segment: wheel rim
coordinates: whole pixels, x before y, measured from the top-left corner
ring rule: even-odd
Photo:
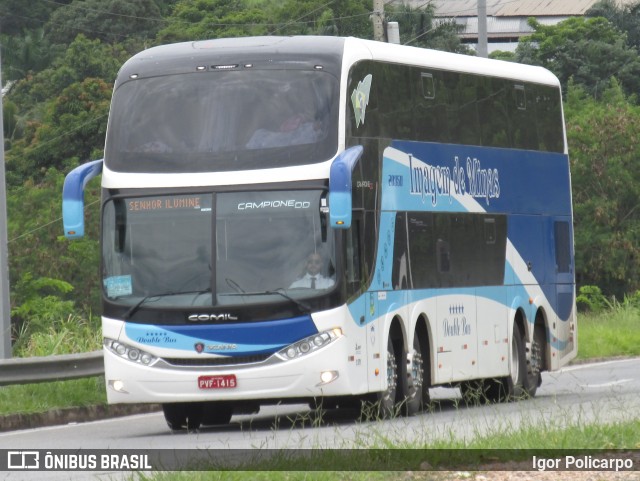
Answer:
[[[393,351],[389,351],[387,355],[387,390],[385,394],[385,400],[394,400],[397,382],[397,367]]]
[[[512,339],[511,360],[512,365],[511,376],[514,385],[516,385],[518,381],[519,374],[520,368],[519,364],[520,362],[517,342],[516,337],[515,331]]]
[[[414,391],[410,394],[414,398],[422,387],[424,372],[423,360],[420,352],[414,347],[412,354],[411,370],[410,370]]]
[[[542,362],[542,350],[541,346],[534,337],[534,340],[531,346],[531,350],[530,369],[532,376],[538,376],[541,370]]]

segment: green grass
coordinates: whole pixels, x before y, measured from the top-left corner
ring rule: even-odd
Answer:
[[[170,480],[218,480],[265,479],[278,481],[291,480],[331,480],[398,479],[389,472],[405,475],[411,473],[423,479],[442,479],[442,473],[427,471],[432,468],[481,471],[486,470],[499,470],[503,463],[524,463],[529,468],[532,456],[550,453],[559,458],[564,453],[578,455],[578,450],[590,450],[637,449],[640,445],[640,420],[604,425],[590,425],[576,424],[563,429],[551,429],[538,425],[524,426],[516,430],[504,429],[474,438],[472,442],[456,441],[439,441],[429,445],[402,444],[369,450],[349,451],[332,450],[328,452],[317,451],[298,458],[296,452],[283,450],[282,455],[287,459],[276,458],[274,462],[251,465],[241,465],[237,471],[221,471],[210,465],[211,471],[157,473],[151,477],[143,476],[137,479],[159,481]],[[207,465],[200,465],[198,469],[205,469]],[[514,469],[513,465],[509,464],[507,469]]]
[[[0,416],[9,414],[46,412],[54,409],[95,405],[106,405],[106,399],[104,377],[94,377],[63,381],[34,384],[16,385],[0,387]]]
[[[614,307],[597,313],[579,313],[578,318],[578,359],[584,360],[589,359],[598,359],[625,356],[640,356],[640,309],[632,306],[626,306],[614,305]]]

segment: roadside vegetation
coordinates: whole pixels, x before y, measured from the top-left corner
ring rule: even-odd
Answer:
[[[559,453],[565,449],[577,456],[580,450],[600,449],[604,450],[637,449],[639,439],[640,420],[636,420],[626,423],[615,423],[607,425],[575,425],[562,429],[548,429],[532,423],[516,430],[497,432],[474,438],[471,442],[457,441],[446,441],[425,445],[391,445],[358,451],[319,451],[302,456],[294,451],[275,452],[273,461],[253,464],[239,464],[236,471],[220,471],[211,466],[209,471],[169,472],[150,475],[135,475],[130,479],[147,481],[182,480],[190,481],[264,479],[277,481],[294,480],[324,480],[347,479],[352,481],[397,479],[428,480],[450,479],[447,474],[455,474],[454,479],[473,479],[470,473],[461,473],[459,467],[475,472],[490,471],[531,471],[532,455],[544,448],[550,456],[562,457]],[[198,469],[207,469],[206,464],[201,464]],[[454,471],[447,473],[448,468]]]

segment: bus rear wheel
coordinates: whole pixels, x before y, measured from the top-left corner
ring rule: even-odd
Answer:
[[[513,331],[510,353],[511,368],[510,375],[503,380],[504,388],[502,395],[508,400],[520,399],[526,396],[525,386],[527,373],[527,369],[525,349],[523,333],[519,325],[515,323]]]
[[[396,402],[398,390],[398,382],[400,378],[398,369],[398,365],[396,355],[391,337],[388,338],[387,352],[386,374],[387,382],[387,389],[377,395],[378,413],[381,418],[390,418],[397,414],[396,409]]]
[[[425,378],[425,373],[430,372],[429,365],[428,353],[423,347],[423,342],[420,338],[417,331],[414,337],[413,347],[411,355],[411,361],[407,363],[407,380],[406,405],[405,409],[408,416],[414,415],[422,410],[425,404],[429,402],[429,397],[428,384]]]
[[[541,372],[543,368],[544,362],[546,339],[545,329],[543,324],[536,324],[534,328],[534,333],[530,348],[529,361],[527,365],[527,370],[525,390],[529,397],[534,397],[537,391],[537,389],[541,384]]]

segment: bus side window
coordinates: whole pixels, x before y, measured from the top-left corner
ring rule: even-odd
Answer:
[[[496,244],[496,223],[495,218],[484,218],[484,239],[486,244],[491,245]]]
[[[449,273],[451,269],[451,251],[449,242],[442,239],[437,239],[437,259],[438,271],[441,273]]]
[[[435,86],[434,81],[433,74],[424,72],[421,72],[421,80],[422,94],[425,99],[431,100],[435,98]]]
[[[555,247],[555,252],[557,271],[560,273],[566,273],[571,272],[571,248],[569,223],[565,221],[554,221]]]
[[[346,249],[345,256],[347,289],[348,295],[352,295],[360,291],[361,282],[360,241],[360,231],[362,223],[361,215],[354,213],[355,215],[350,228],[346,230]]]
[[[407,239],[407,230],[406,217],[405,213],[398,213],[396,216],[393,255],[392,285],[395,290],[402,289],[406,289],[410,287],[409,278],[408,258]]]

